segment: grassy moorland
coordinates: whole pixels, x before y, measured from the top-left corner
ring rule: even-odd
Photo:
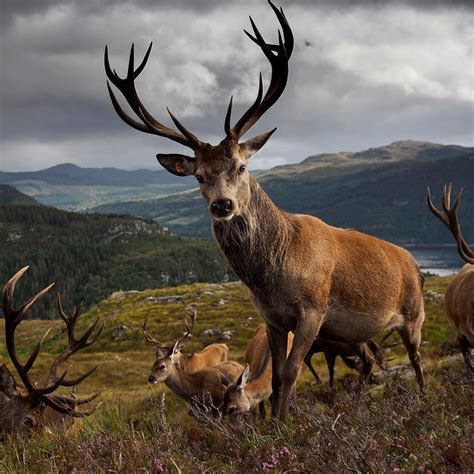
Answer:
[[[260,319],[251,306],[246,289],[239,284],[197,284],[125,294],[117,293],[97,305],[84,316],[84,325],[99,315],[106,320],[106,327],[98,342],[77,356],[71,372],[83,370],[99,362],[99,370],[80,387],[79,395],[100,390],[103,402],[94,415],[78,424],[69,433],[58,432],[41,437],[14,436],[0,445],[0,471],[5,472],[250,472],[472,472],[474,468],[474,399],[473,380],[466,375],[461,360],[451,355],[456,352],[454,331],[446,323],[439,293],[443,293],[450,278],[429,277],[426,283],[427,316],[424,328],[422,350],[427,376],[428,394],[420,397],[410,369],[379,377],[380,384],[371,386],[362,393],[355,390],[356,374],[339,364],[336,368],[336,386],[316,385],[306,368],[302,372],[290,422],[285,426],[272,425],[268,419],[264,422],[249,416],[235,421],[210,419],[205,412],[191,417],[185,404],[165,387],[147,385],[146,380],[155,353],[143,339],[140,323],[147,316],[152,331],[159,340],[170,341],[183,331],[183,307],[194,302],[199,312],[193,337],[185,350],[196,351],[207,342],[198,334],[217,325],[222,329],[234,331],[235,335],[228,343],[233,359],[242,361],[245,348]],[[35,321],[24,322],[18,329],[18,343],[24,356],[32,349],[38,337],[50,326],[52,331],[35,370],[38,378],[45,373],[52,356],[61,349],[64,340],[60,321]],[[391,366],[408,363],[404,350],[398,346],[390,350]],[[327,379],[323,358],[315,355],[316,367],[323,380]],[[0,363],[7,362],[2,330],[0,334]],[[168,300],[151,300],[147,297],[177,296]],[[120,327],[123,332],[119,338],[115,330]]]

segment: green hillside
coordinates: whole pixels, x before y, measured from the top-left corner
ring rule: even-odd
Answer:
[[[172,286],[195,281],[220,282],[227,274],[226,266],[220,253],[212,242],[184,239],[178,236],[166,235],[158,224],[140,219],[120,216],[90,215],[68,212],[46,207],[1,205],[0,210],[0,239],[2,250],[0,257],[0,282],[5,283],[17,270],[26,265],[31,265],[29,276],[18,285],[16,301],[22,302],[53,281],[67,305],[77,304],[84,300],[87,307],[97,302],[117,290],[139,290]],[[51,294],[35,307],[32,315],[37,318],[49,318],[54,316]]]
[[[8,185],[0,184],[0,204],[23,205],[27,205],[34,206],[41,205],[36,200],[28,195],[21,192],[13,186]]]
[[[313,214],[333,225],[354,228],[398,243],[450,243],[450,237],[426,209],[425,202],[426,185],[430,185],[437,196],[446,182],[452,181],[456,187],[465,186],[466,190],[461,215],[466,235],[474,235],[474,189],[470,186],[474,181],[474,149],[451,145],[442,145],[412,141],[402,141],[383,147],[371,149],[356,153],[337,153],[312,156],[298,164],[276,167],[270,170],[258,173],[257,177],[262,186],[280,207],[291,212]],[[198,191],[194,190],[156,199],[131,202],[120,202],[94,208],[94,212],[118,212],[155,219],[180,235],[210,238],[210,226],[206,205]]]
[[[77,354],[68,366],[72,377],[100,363],[98,370],[78,388],[78,396],[85,396],[99,390],[102,404],[93,415],[81,421],[69,432],[58,431],[44,436],[15,436],[0,444],[0,470],[7,473],[96,472],[214,472],[268,472],[263,466],[274,465],[273,472],[426,472],[472,472],[474,468],[472,378],[465,374],[462,359],[456,355],[455,334],[443,314],[443,302],[438,293],[443,293],[450,279],[429,277],[425,284],[426,318],[423,330],[421,352],[427,383],[427,395],[420,396],[411,369],[402,369],[409,361],[401,345],[388,350],[389,366],[400,368],[387,374],[377,374],[378,383],[359,391],[356,384],[357,374],[337,360],[335,386],[332,390],[327,384],[327,371],[322,353],[314,356],[313,362],[324,383],[318,386],[307,369],[303,368],[297,383],[297,394],[287,426],[271,426],[268,414],[266,420],[251,416],[236,418],[212,419],[205,412],[192,417],[186,404],[162,384],[149,386],[146,381],[153,363],[155,351],[144,339],[140,324],[146,316],[153,335],[164,343],[172,342],[184,329],[183,319],[185,306],[192,302],[199,312],[193,336],[183,350],[192,352],[220,339],[201,336],[202,331],[216,326],[234,333],[228,344],[231,359],[243,363],[245,350],[257,325],[262,321],[251,305],[247,291],[241,284],[196,284],[125,294],[115,294],[100,302],[85,315],[82,327],[98,316],[106,318],[106,326],[96,344]],[[18,327],[17,344],[21,354],[28,354],[47,328],[52,330],[34,367],[34,377],[43,380],[53,356],[65,346],[61,321],[26,321]],[[0,364],[5,363],[13,370],[4,346],[4,325],[0,318]]]

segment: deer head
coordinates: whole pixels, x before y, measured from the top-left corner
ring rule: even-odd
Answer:
[[[213,145],[203,142],[185,128],[179,120],[167,109],[170,116],[177,130],[169,128],[161,123],[148,112],[139,98],[136,90],[134,81],[145,67],[152,45],[151,43],[140,65],[135,70],[134,61],[134,46],[131,47],[127,76],[121,79],[110,66],[107,45],[104,59],[107,76],[111,83],[118,88],[140,121],[136,120],[123,111],[116,98],[109,83],[107,85],[114,109],[122,120],[132,127],[140,131],[168,138],[193,150],[193,156],[177,154],[158,154],[157,158],[160,164],[171,173],[180,176],[195,175],[202,194],[208,204],[211,216],[216,220],[228,220],[244,211],[250,200],[250,186],[247,165],[249,158],[263,146],[276,129],[241,142],[241,138],[278,99],[285,88],[288,76],[288,62],[292,53],[294,42],[292,32],[282,9],[279,9],[269,2],[279,21],[283,34],[278,31],[278,44],[266,43],[252,19],[250,19],[255,37],[244,30],[248,37],[259,46],[270,63],[272,70],[271,80],[264,96],[262,77],[260,73],[259,86],[256,100],[235,124],[231,127],[232,97],[229,103],[224,125],[226,136],[219,144]]]
[[[229,385],[225,393],[224,398],[223,411],[225,415],[232,415],[232,414],[248,412],[253,406],[251,398],[245,389],[251,380],[249,364],[247,364],[244,369],[244,370],[238,379],[234,384]]]
[[[103,325],[96,330],[99,320],[95,321],[85,332],[81,338],[75,338],[75,326],[80,313],[80,308],[74,308],[72,315],[68,316],[64,313],[59,294],[57,301],[59,313],[66,325],[68,337],[68,343],[65,349],[54,359],[45,383],[45,387],[39,387],[31,378],[29,373],[33,366],[43,343],[49,333],[49,329],[39,342],[25,363],[21,362],[17,354],[15,342],[15,330],[34,303],[50,290],[53,285],[48,286],[30,299],[18,309],[13,308],[12,303],[15,285],[29,267],[25,267],[16,273],[5,285],[3,293],[3,313],[5,320],[5,333],[7,350],[11,361],[24,387],[18,386],[13,375],[5,364],[0,367],[0,418],[2,422],[0,430],[5,433],[22,430],[42,430],[53,425],[69,426],[71,419],[90,415],[95,409],[78,411],[78,407],[89,404],[98,396],[98,393],[84,399],[79,399],[74,394],[70,396],[54,393],[60,387],[75,387],[82,382],[94,372],[97,367],[74,379],[67,379],[67,370],[58,376],[59,367],[75,353],[81,349],[94,343],[103,329]],[[51,412],[55,413],[58,416],[52,416]]]
[[[445,185],[443,189],[442,211],[438,210],[433,204],[429,186],[427,189],[427,203],[428,207],[435,216],[445,224],[452,234],[456,242],[459,254],[467,263],[474,264],[474,252],[468,245],[464,239],[461,230],[458,218],[457,212],[460,206],[463,189],[460,190],[457,195],[453,206],[451,208],[451,199],[452,185],[451,183],[447,186]]]
[[[151,334],[147,326],[147,321],[146,318],[142,326],[146,340],[155,346],[156,350],[156,357],[148,381],[150,384],[154,384],[166,381],[167,380],[174,365],[179,363],[182,348],[183,348],[187,340],[192,337],[192,333],[196,318],[197,312],[193,307],[189,306],[184,310],[186,311],[185,322],[186,330],[184,334],[177,338],[171,346],[165,346],[154,338]],[[191,323],[188,322],[188,317],[191,317]]]

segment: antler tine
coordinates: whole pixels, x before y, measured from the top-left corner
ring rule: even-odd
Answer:
[[[173,119],[180,132],[178,132],[164,125],[149,113],[139,98],[136,90],[134,81],[143,70],[148,60],[152,47],[151,42],[139,67],[134,69],[134,44],[131,46],[127,71],[127,76],[121,79],[115,71],[111,69],[108,54],[108,46],[105,47],[104,56],[104,63],[107,77],[120,91],[133,111],[140,119],[142,123],[138,122],[129,116],[121,107],[109,83],[107,82],[108,91],[115,111],[124,122],[136,129],[145,132],[168,138],[194,150],[203,146],[202,142],[193,134],[180,124],[177,126],[177,120]]]
[[[28,373],[31,369],[41,349],[42,344],[50,331],[47,331],[38,343],[25,364],[22,364],[17,356],[15,342],[15,332],[16,328],[24,318],[30,307],[50,290],[53,284],[42,290],[30,299],[18,309],[14,309],[12,301],[16,284],[19,280],[29,268],[29,265],[19,270],[6,284],[3,291],[3,313],[5,321],[5,331],[7,351],[12,362],[20,378],[28,392],[33,395],[38,391],[35,385],[30,379]]]
[[[58,379],[57,372],[58,368],[62,364],[78,351],[93,344],[100,335],[104,327],[104,322],[99,328],[92,339],[89,339],[96,329],[101,318],[97,318],[87,329],[80,338],[76,338],[75,333],[75,327],[81,311],[82,304],[73,309],[71,316],[67,316],[63,310],[61,297],[58,292],[57,301],[57,306],[58,312],[66,325],[68,337],[68,342],[66,347],[55,359],[52,364],[47,380],[47,384],[52,383],[56,385],[60,379],[59,386],[74,386],[79,384],[92,374],[97,368],[97,366],[85,373],[75,379],[69,380],[65,380],[65,374]]]
[[[141,325],[143,329],[144,334],[147,341],[159,348],[163,348],[164,347],[162,343],[161,343],[152,336],[148,328],[147,323],[147,319],[146,317],[144,321]]]
[[[191,306],[187,306],[185,309],[186,314],[185,318],[186,332],[185,334],[186,338],[191,338],[197,315],[197,312],[195,308]],[[187,318],[188,318],[188,315],[191,319],[191,326],[189,326]]]
[[[60,396],[55,395],[50,397],[44,395],[43,399],[45,403],[56,411],[74,418],[80,418],[89,416],[95,412],[100,403],[91,409],[86,411],[79,412],[75,410],[76,407],[85,404],[89,403],[97,398],[100,394],[95,394],[85,399],[81,400],[81,399],[70,398],[62,395]]]
[[[278,9],[270,0],[269,3],[278,18],[284,36],[278,29],[278,36],[279,40],[278,45],[266,43],[263,37],[251,17],[250,18],[251,25],[255,36],[244,30],[245,34],[260,47],[272,66],[272,74],[270,84],[262,100],[260,86],[257,99],[239,120],[231,130],[226,125],[226,132],[229,138],[234,139],[238,139],[248,131],[263,114],[278,100],[286,86],[288,75],[288,62],[291,56],[294,45],[294,40],[292,31],[282,9]],[[227,113],[230,122],[230,111],[231,105],[230,105]]]
[[[474,264],[474,251],[470,249],[470,248],[463,237],[460,226],[457,213],[461,203],[463,188],[461,188],[456,197],[453,205],[451,208],[451,202],[452,182],[443,188],[443,194],[442,203],[443,211],[438,210],[432,203],[430,188],[427,188],[427,203],[428,207],[435,216],[442,221],[449,230],[455,239],[460,256],[468,263]]]

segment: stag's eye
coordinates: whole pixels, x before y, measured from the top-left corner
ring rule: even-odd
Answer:
[[[31,428],[33,425],[33,419],[31,417],[27,416],[23,418],[22,422],[25,427]]]
[[[242,167],[241,165],[238,172],[240,173],[238,174],[243,174],[246,170],[247,169],[246,165],[242,165]]]
[[[204,181],[204,179],[202,175],[198,174],[195,175],[195,176],[197,180],[199,183],[203,183]]]
[[[166,366],[163,364],[159,366],[158,369],[159,370],[164,370]]]

